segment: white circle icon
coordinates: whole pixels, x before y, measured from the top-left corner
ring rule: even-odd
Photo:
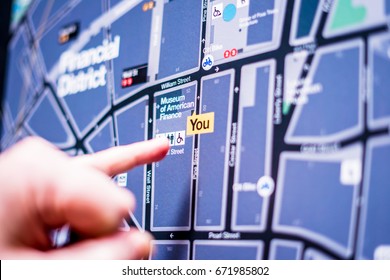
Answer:
[[[202,63],[202,68],[206,71],[210,70],[213,66],[214,64],[214,59],[212,55],[207,55],[203,58]]]
[[[273,193],[275,189],[275,185],[274,181],[271,177],[267,176],[264,176],[260,178],[257,183],[257,191],[260,196],[264,198],[266,198],[270,197]]]

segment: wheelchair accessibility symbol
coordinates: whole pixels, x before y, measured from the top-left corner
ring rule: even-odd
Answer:
[[[217,9],[218,8],[214,6],[213,17],[216,17],[214,18],[219,17],[222,15],[221,11]]]
[[[220,4],[213,5],[212,8],[212,18],[213,20],[219,18],[221,18],[222,17],[223,3],[218,3]]]
[[[202,68],[206,71],[210,70],[213,66],[214,64],[214,59],[212,55],[207,55],[203,58],[202,63]]]
[[[186,131],[182,130],[184,131],[178,131],[166,133],[157,134],[156,137],[157,138],[167,138],[171,147],[176,146],[181,146],[185,145],[185,143]]]
[[[184,139],[182,136],[182,133],[184,132],[177,132],[176,139],[177,146],[178,145],[183,145],[185,140]]]

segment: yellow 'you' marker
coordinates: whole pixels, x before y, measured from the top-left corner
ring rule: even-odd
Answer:
[[[193,115],[188,117],[187,120],[187,129],[186,131],[187,135],[204,134],[209,133],[213,133],[214,131],[214,112],[210,112],[212,113],[208,113],[199,115]]]

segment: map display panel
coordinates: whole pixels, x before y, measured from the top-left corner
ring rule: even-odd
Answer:
[[[389,189],[390,139],[390,88],[388,76],[390,69],[390,1],[336,0],[257,1],[253,0],[74,0],[60,1],[34,0],[19,24],[12,27],[2,114],[1,149],[5,150],[31,134],[43,137],[71,156],[95,153],[111,147],[161,137],[169,139],[170,147],[166,158],[158,163],[138,167],[113,178],[118,186],[133,192],[137,200],[137,207],[123,222],[121,230],[150,231],[155,238],[150,259],[303,259],[310,260],[337,259],[390,259]],[[59,245],[69,241],[69,229],[63,228],[52,235]]]

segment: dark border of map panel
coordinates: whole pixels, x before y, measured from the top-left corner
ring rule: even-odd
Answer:
[[[386,24],[386,13],[387,13],[384,1],[360,0],[360,5],[354,5],[353,0],[335,0],[332,5],[329,14],[328,19],[325,25],[323,35],[325,38],[329,38],[360,31],[365,30]]]
[[[114,130],[113,125],[113,121],[111,117],[108,117],[104,122],[97,127],[95,129],[85,140],[84,144],[87,149],[89,153],[94,153],[102,151],[115,146]]]
[[[298,260],[302,259],[302,255],[304,247],[304,246],[303,242],[297,241],[278,239],[273,239],[271,242],[269,260]]]
[[[369,41],[369,55],[368,78],[368,124],[371,129],[387,127],[390,125],[390,100],[389,89],[390,87],[388,74],[390,73],[390,59],[389,55],[390,47],[390,37],[389,33],[384,33],[379,35],[371,37]]]
[[[317,51],[310,69],[308,76],[305,81],[299,97],[297,106],[294,112],[285,137],[286,142],[295,144],[304,143],[327,143],[341,141],[349,137],[355,136],[362,132],[364,127],[363,115],[364,113],[364,45],[362,40],[353,40],[321,48]]]
[[[154,96],[154,128],[153,130],[155,137],[165,137],[169,139],[170,144],[170,148],[166,157],[163,161],[153,164],[151,219],[151,231],[174,231],[181,230],[188,231],[191,227],[191,217],[193,186],[194,136],[186,134],[187,119],[196,109],[196,97],[198,85],[196,81],[181,86],[162,91],[156,92]]]
[[[149,100],[149,96],[145,96],[114,113],[115,125],[114,129],[115,129],[118,145],[125,145],[146,140],[147,140],[148,123],[149,115],[148,116],[149,108],[148,104]],[[134,211],[130,213],[130,216],[139,230],[143,231],[145,227],[146,195],[146,179],[147,165],[139,166],[127,172],[117,175],[117,183],[120,187],[124,187],[131,191],[135,197],[138,205]]]
[[[71,131],[63,115],[50,90],[46,89],[35,104],[33,109],[30,111],[29,115],[25,121],[25,127],[32,135],[36,135],[44,138],[60,148],[66,148],[75,144],[75,140]]]
[[[357,249],[357,257],[360,259],[375,259],[390,260],[390,221],[389,217],[390,209],[390,190],[389,186],[390,176],[389,170],[390,162],[390,140],[389,136],[372,139],[370,139],[367,145],[365,170],[365,174],[363,186],[363,194],[361,206],[362,208],[362,213],[360,217],[358,242]]]
[[[263,255],[264,243],[261,241],[225,241],[217,240],[219,241],[209,240],[195,240],[193,243],[193,252],[192,259],[195,260],[258,260],[262,259]]]
[[[269,196],[273,193],[274,187],[274,183],[271,177],[271,166],[273,123],[273,112],[276,64],[275,59],[244,66],[241,70],[241,82],[239,108],[237,127],[237,143],[236,158],[235,179],[233,197],[232,217],[231,226],[234,231],[262,231],[265,229],[269,202]]]
[[[252,0],[247,3],[241,4],[237,1],[238,5],[231,3],[227,3],[224,7],[225,1],[221,1],[217,3],[209,1],[208,6],[205,41],[205,46],[202,52],[206,55],[212,55],[214,59],[214,65],[217,65],[262,53],[268,52],[276,49],[280,46],[286,7],[286,1],[279,0],[263,1]],[[216,34],[221,34],[220,39],[225,42],[215,42],[219,39],[214,38]],[[223,28],[220,24],[230,25],[229,29]],[[266,6],[271,4],[273,8]]]
[[[198,136],[198,179],[196,183],[195,218],[194,228],[199,231],[222,230],[225,228],[227,205],[228,172],[229,168],[228,164],[230,149],[230,144],[234,80],[234,75],[235,71],[233,69],[202,77],[201,84],[200,114],[214,113],[214,132],[206,134],[202,134]]]
[[[292,26],[290,36],[290,44],[295,46],[310,43],[314,43],[315,38],[323,11],[323,6],[326,0],[296,0],[295,3],[292,22]]]
[[[362,179],[362,164],[363,148],[358,144],[350,148],[331,154],[309,154],[290,152],[282,153],[280,162],[274,212],[273,231],[306,238],[346,258],[350,257],[353,251],[357,216],[357,205],[359,190]]]
[[[189,260],[190,254],[190,240],[152,240],[151,242],[152,248],[149,256],[149,260]]]

